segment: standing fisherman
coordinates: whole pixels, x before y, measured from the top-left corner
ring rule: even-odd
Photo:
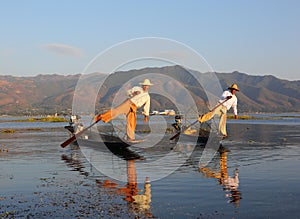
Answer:
[[[143,86],[141,87],[136,86],[127,91],[127,93],[130,97],[117,107],[110,110],[102,114],[95,116],[94,120],[99,121],[101,120],[106,123],[118,116],[125,113],[127,120],[126,128],[127,136],[127,141],[132,142],[136,141],[135,140],[136,117],[137,108],[143,107],[144,122],[148,122],[149,113],[150,107],[150,96],[148,92],[149,89],[152,84],[149,79],[145,79],[143,83],[139,83]]]
[[[219,132],[223,135],[223,139],[227,137],[226,124],[227,112],[232,106],[235,117],[235,119],[238,119],[237,110],[237,98],[235,95],[236,92],[239,91],[237,84],[233,84],[227,89],[229,90],[224,91],[219,101],[220,105],[212,111],[200,116],[199,115],[198,121],[201,123],[205,122],[213,118],[215,116],[213,115],[218,115],[220,118],[219,128]]]

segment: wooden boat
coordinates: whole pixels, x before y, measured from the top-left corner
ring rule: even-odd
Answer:
[[[190,142],[192,143],[203,144],[207,143],[208,139],[208,136],[192,135],[182,133],[177,137],[178,141],[186,143]]]
[[[194,143],[196,142],[198,144],[203,144],[207,143],[210,134],[210,130],[200,129],[199,130],[193,129],[188,129],[184,131],[180,133],[180,134],[175,140],[185,143],[183,142],[189,142]]]
[[[74,145],[79,145],[79,141],[82,142],[82,140],[86,142],[91,142],[94,144],[101,143],[101,142],[111,146],[122,147],[122,148],[127,147],[131,145],[143,142],[142,138],[141,140],[128,141],[124,139],[122,139],[114,135],[110,135],[105,133],[100,133],[99,137],[99,133],[96,133],[86,132],[76,139],[76,140],[71,143]],[[71,138],[72,137],[83,130],[84,130],[84,126],[83,125],[80,121],[80,116],[72,116],[74,115],[70,116],[69,125],[64,127],[69,133]]]
[[[111,135],[104,133],[88,133],[90,134],[86,135],[82,138],[77,139],[77,143],[80,145],[82,143],[89,144],[90,146],[94,145],[95,146],[100,145],[104,145],[119,148],[124,148],[140,143],[144,141],[143,139],[139,140],[132,141],[128,141],[115,135]]]
[[[73,145],[86,145],[96,149],[105,146],[109,147],[111,149],[115,148],[120,149],[126,148],[132,145],[143,142],[143,140],[133,142],[129,142],[114,135],[110,135],[106,133],[95,133],[87,132],[81,136],[73,142]],[[199,129],[192,129],[190,128],[185,130],[176,138],[170,143],[174,143],[174,141],[178,141],[181,143],[203,144],[206,144],[210,135],[210,130],[206,127],[202,127]],[[66,128],[72,137],[76,132],[80,131],[83,127],[79,120],[72,120],[69,125],[64,127]],[[164,136],[166,137],[162,141],[164,145],[168,142],[169,136]]]
[[[84,139],[77,139],[77,142],[78,146],[84,149],[86,147],[93,150],[106,152],[109,151],[115,155],[125,160],[130,160],[143,159],[143,157],[141,156],[136,152],[128,148],[130,146],[137,143],[137,141],[135,142],[128,142],[118,137],[117,136],[104,134],[102,134],[104,133],[100,134],[101,138],[97,137],[98,138]]]

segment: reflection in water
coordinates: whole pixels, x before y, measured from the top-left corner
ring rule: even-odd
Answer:
[[[112,153],[125,160],[127,165],[127,182],[125,187],[109,179],[103,180],[96,179],[96,183],[99,188],[103,188],[107,194],[115,194],[119,196],[128,203],[128,212],[148,218],[154,217],[151,213],[150,209],[151,199],[151,186],[150,181],[147,176],[144,183],[144,188],[142,192],[138,188],[137,177],[135,163],[135,159],[139,160],[142,157],[127,148],[122,148],[122,150],[117,150],[110,148],[109,149]],[[62,160],[70,167],[74,170],[80,172],[81,175],[87,176],[90,174],[86,171],[84,171],[85,166],[83,162],[81,161],[78,148],[77,150],[71,150],[71,155],[62,154]]]
[[[137,183],[138,175],[145,173],[138,169],[137,161],[140,162],[145,162],[144,157],[156,157],[158,147],[154,150],[147,149],[143,150],[135,151],[129,148],[109,146],[104,146],[108,149],[108,153],[115,155],[123,161],[124,169],[120,170],[125,176],[124,180],[126,184],[104,177],[91,177],[97,180],[96,181],[97,188],[99,188],[99,193],[106,194],[113,197],[120,197],[122,202],[126,207],[126,212],[143,217],[153,217],[151,210],[151,187],[149,179],[147,175],[143,175],[142,183]],[[238,189],[239,185],[238,170],[236,169],[233,177],[229,176],[227,165],[227,158],[228,152],[225,148],[221,146],[218,151],[217,158],[218,162],[211,162],[211,166],[199,167],[197,164],[195,171],[199,171],[206,177],[218,179],[219,184],[223,187],[229,202],[234,204],[237,209],[242,195]],[[179,144],[172,149],[175,153],[179,153],[187,158],[186,167],[195,167],[194,161],[198,162],[203,152],[204,146],[199,145],[195,148],[187,144]],[[84,169],[87,165],[80,150],[74,150],[73,148],[71,157],[63,154],[62,158],[67,164],[75,170],[86,176],[91,173],[84,172]],[[115,204],[117,207],[118,200],[120,199],[116,199]],[[138,188],[139,184],[143,186],[143,188]],[[166,151],[166,146],[162,148]]]
[[[81,175],[88,176],[89,174],[88,172],[84,171],[85,166],[84,165],[81,160],[77,158],[78,154],[79,153],[71,153],[71,155],[69,156],[65,154],[64,153],[61,157],[62,160],[66,162],[68,166],[72,168],[74,171],[78,171]]]
[[[199,167],[199,172],[201,172],[205,177],[214,178],[218,179],[219,184],[222,185],[224,190],[230,192],[225,195],[230,199],[229,201],[230,203],[234,203],[236,208],[238,208],[241,197],[241,193],[238,189],[239,183],[238,173],[239,175],[238,169],[235,169],[233,178],[232,176],[231,178],[228,173],[227,164],[227,150],[223,147],[221,146],[219,150],[219,155],[220,161],[219,166],[219,171],[216,171],[208,167]]]
[[[131,212],[135,214],[143,215],[145,217],[153,217],[153,216],[150,211],[151,195],[151,187],[150,182],[148,176],[145,180],[143,193],[142,194],[138,194],[138,188],[136,172],[134,160],[128,160],[127,163],[127,174],[128,178],[127,182],[126,187],[122,187],[116,183],[111,180],[106,180],[102,182],[98,180],[97,183],[99,187],[109,189],[109,192],[122,196],[124,201],[125,199],[128,203],[128,208],[129,212]]]

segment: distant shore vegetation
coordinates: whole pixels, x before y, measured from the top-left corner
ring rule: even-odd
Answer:
[[[283,115],[277,116],[274,114],[269,114],[272,116],[260,116],[244,115],[238,115],[238,119],[243,120],[271,120],[275,119],[290,118],[299,118],[300,116],[294,115]],[[230,119],[234,119],[234,115],[231,114],[226,116],[228,117],[226,118]]]
[[[11,134],[15,133],[15,130],[13,129],[5,129],[0,131],[2,132],[1,133],[7,134]]]
[[[62,117],[48,116],[50,117],[44,117],[38,118],[40,117],[33,117],[24,119],[14,120],[17,122],[67,122],[67,119],[66,119]]]
[[[254,120],[259,119],[258,117],[246,115],[240,115],[239,114],[238,119],[245,120]],[[227,115],[227,118],[229,119],[233,119],[236,117],[233,115]],[[263,118],[259,118],[261,119]]]

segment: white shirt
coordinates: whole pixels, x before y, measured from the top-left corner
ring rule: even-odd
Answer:
[[[127,94],[131,97],[130,99],[132,103],[133,103],[139,108],[143,106],[143,113],[145,116],[149,116],[150,106],[150,97],[149,93],[144,91],[141,87],[136,86],[127,91]],[[139,94],[135,95],[133,94],[137,91],[140,92]]]
[[[226,107],[228,111],[232,106],[234,113],[234,115],[237,115],[237,97],[234,95],[228,90],[227,90],[225,91],[224,91],[221,97],[221,100],[219,100],[220,103],[224,101],[228,96],[232,96],[232,98],[228,100],[224,103],[222,105]]]

